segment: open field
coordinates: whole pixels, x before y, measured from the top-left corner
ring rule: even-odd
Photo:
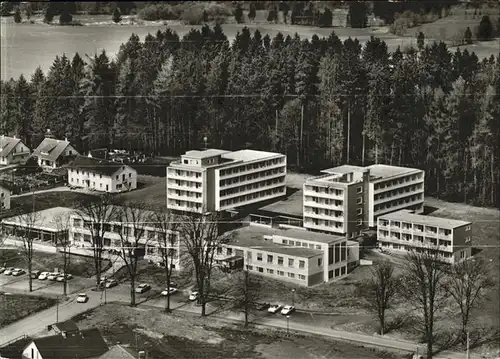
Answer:
[[[33,313],[35,313],[55,305],[55,299],[34,296],[11,294],[7,295],[0,292],[0,328],[23,318]]]
[[[135,345],[136,341],[134,329],[136,329],[139,350],[146,348],[151,358],[173,357],[178,358],[286,358],[319,358],[354,359],[397,358],[394,354],[369,349],[345,343],[318,338],[299,336],[294,336],[286,338],[271,330],[257,332],[250,330],[242,330],[240,326],[223,323],[214,318],[201,318],[187,314],[172,314],[168,315],[158,312],[158,309],[132,308],[115,304],[110,304],[103,308],[98,308],[75,318],[81,328],[95,327],[99,328],[107,340],[114,344],[118,341],[123,344]]]
[[[58,253],[34,252],[33,259],[33,270],[48,271],[54,271],[57,267],[59,269],[63,268],[63,258],[62,254]],[[75,255],[71,255],[68,272],[75,276],[87,277],[88,278],[95,275],[94,262],[92,258]],[[0,249],[0,265],[10,267],[17,267],[27,269],[27,266],[23,255],[18,249]],[[103,268],[108,268],[110,264],[109,260],[103,260]]]
[[[163,21],[153,22],[140,21],[133,25],[122,24],[118,25],[111,23],[110,16],[105,15],[83,16],[79,15],[74,17],[76,21],[81,21],[86,26],[58,26],[43,24],[41,18],[33,17],[35,24],[26,23],[14,24],[12,17],[1,19],[1,79],[7,80],[12,77],[17,78],[23,73],[28,79],[39,64],[46,73],[52,64],[56,56],[64,53],[71,58],[77,52],[85,58],[85,54],[91,55],[104,49],[108,55],[114,56],[118,52],[120,45],[128,40],[132,33],[138,34],[142,41],[148,33],[152,33],[169,28],[177,32],[181,38],[193,28],[198,29],[202,26],[195,26],[185,25],[178,22],[168,22],[165,26]],[[387,27],[356,29],[342,27],[324,28],[283,24],[270,24],[262,20],[264,14],[260,14],[253,23],[243,24],[228,23],[222,25],[223,31],[231,42],[234,38],[236,33],[246,26],[253,32],[257,29],[265,36],[267,34],[273,38],[280,31],[284,36],[298,34],[303,38],[311,38],[315,33],[320,37],[327,36],[334,30],[342,41],[350,37],[356,37],[362,44],[370,39],[370,36],[377,36],[386,42],[390,51],[394,51],[399,46],[403,47],[411,45],[416,46],[415,28],[407,30],[409,37],[399,37],[389,33]],[[466,45],[472,51],[477,50],[480,58],[489,56],[498,53],[498,47],[480,44],[482,45]],[[429,30],[424,30],[430,32],[425,34],[427,39],[441,39],[441,31],[436,33]],[[447,34],[452,33],[451,29],[447,30]],[[425,24],[429,29],[432,24]]]

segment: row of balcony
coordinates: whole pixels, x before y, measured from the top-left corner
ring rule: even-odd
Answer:
[[[407,245],[412,247],[427,248],[431,248],[439,251],[446,252],[453,252],[453,245],[439,245],[430,241],[426,240],[419,241],[414,239],[412,240],[399,239],[395,237],[389,236],[384,236],[379,234],[378,239],[379,242],[386,242],[393,243],[401,245]]]

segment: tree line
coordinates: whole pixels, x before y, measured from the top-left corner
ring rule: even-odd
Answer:
[[[499,205],[499,175],[500,62],[498,56],[482,60],[468,50],[451,52],[444,43],[431,43],[416,49],[396,50],[390,54],[385,42],[373,37],[362,46],[358,40],[349,38],[342,42],[333,31],[329,37],[305,39],[278,34],[272,38],[244,27],[230,44],[220,26],[193,29],[182,38],[170,29],[147,35],[142,43],[136,34],[122,45],[114,60],[104,52],[83,58],[78,53],[71,59],[64,54],[57,56],[47,74],[38,67],[28,80],[25,76],[1,82],[1,105],[0,121],[2,133],[18,135],[32,148],[40,143],[47,128],[58,138],[68,137],[83,153],[91,148],[116,147],[141,150],[153,154],[178,155],[189,149],[203,147],[206,136],[210,147],[234,150],[244,148],[277,151],[288,155],[288,164],[309,172],[346,163],[365,165],[376,163],[416,167],[426,170],[426,187],[429,194],[443,198],[489,206]]]

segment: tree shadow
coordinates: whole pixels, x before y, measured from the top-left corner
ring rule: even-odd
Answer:
[[[434,335],[434,341],[436,344],[436,348],[437,348],[434,352],[435,355],[442,351],[445,351],[450,349],[455,348],[461,344],[461,338],[460,334],[455,331],[446,330],[448,331],[443,331],[439,332]]]
[[[287,185],[286,190],[285,198],[281,200],[284,200],[285,202],[288,198],[289,197],[300,190],[300,189],[292,187],[288,187]]]
[[[388,334],[392,331],[398,330],[406,327],[414,322],[412,317],[407,315],[408,314],[401,314],[399,315],[398,315],[387,324],[385,329],[384,334]]]
[[[438,210],[440,208],[429,206],[424,206],[424,208],[423,215],[427,215],[434,212]]]
[[[478,254],[483,251],[481,248],[473,247],[472,246],[471,253],[473,257],[477,255]]]
[[[483,345],[488,344],[495,342],[497,343],[500,342],[500,328],[496,328],[491,332],[490,332],[492,328],[487,328],[482,330],[471,333],[470,338],[470,348],[473,349]]]

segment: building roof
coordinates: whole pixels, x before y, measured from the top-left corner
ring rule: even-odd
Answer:
[[[75,322],[71,321],[73,320],[67,320],[69,321],[60,322],[53,325],[53,326],[57,327],[60,331],[65,332],[71,332],[78,331],[79,329]]]
[[[240,150],[223,154],[224,158],[233,160],[234,161],[241,161],[246,162],[268,158],[278,156],[282,156],[282,154],[278,153],[269,152],[253,150],[249,149],[243,149],[245,150]]]
[[[184,156],[200,159],[211,157],[228,153],[230,153],[230,151],[217,149],[207,149],[202,151],[198,150],[191,150],[186,152]]]
[[[300,189],[285,198],[280,199],[272,203],[259,208],[261,210],[271,212],[277,214],[297,216],[303,218],[303,191],[304,190]],[[255,213],[258,214],[258,211]]]
[[[33,156],[39,157],[47,160],[56,161],[59,157],[70,144],[70,142],[66,140],[59,140],[51,138],[45,138],[40,144],[33,152]]]
[[[365,168],[370,170],[370,175],[378,178],[375,179],[386,178],[415,172],[420,171],[419,169],[404,167],[393,166],[380,164],[376,164],[365,167]]]
[[[131,349],[122,347],[122,346],[117,344],[117,345],[112,346],[107,352],[97,358],[98,359],[135,359],[136,355]]]
[[[35,219],[35,224],[32,228],[39,230],[45,230],[54,232],[59,230],[57,218],[67,216],[74,212],[74,209],[69,208],[65,207],[54,207],[48,209],[42,210],[37,212],[33,215]],[[2,220],[2,223],[13,225],[19,225],[21,226],[26,225],[26,215],[19,215],[13,217],[7,218]]]
[[[96,357],[101,355],[108,351],[108,347],[98,329],[92,328],[64,336],[60,334],[36,339],[33,340],[43,359],[79,359]]]
[[[9,155],[16,146],[22,140],[12,137],[10,137],[2,135],[0,137],[0,156],[4,157]]]
[[[82,169],[101,174],[107,176],[111,176],[123,167],[126,166],[130,168],[135,171],[133,168],[125,164],[115,162],[103,159],[96,158],[83,156],[77,156],[72,162],[67,165],[68,168],[78,169]]]
[[[22,354],[24,350],[25,347],[33,341],[33,339],[28,337],[24,337],[20,339],[10,343],[7,345],[0,348],[0,357],[12,359],[22,359]]]
[[[396,220],[408,222],[425,225],[434,226],[446,229],[452,229],[460,227],[471,224],[471,222],[464,221],[445,218],[426,215],[415,214],[408,210],[401,210],[394,212],[379,216],[380,219]]]
[[[364,167],[349,165],[342,165],[340,166],[327,169],[321,171],[322,173],[337,174],[342,174],[356,172],[363,172],[365,168]]]

